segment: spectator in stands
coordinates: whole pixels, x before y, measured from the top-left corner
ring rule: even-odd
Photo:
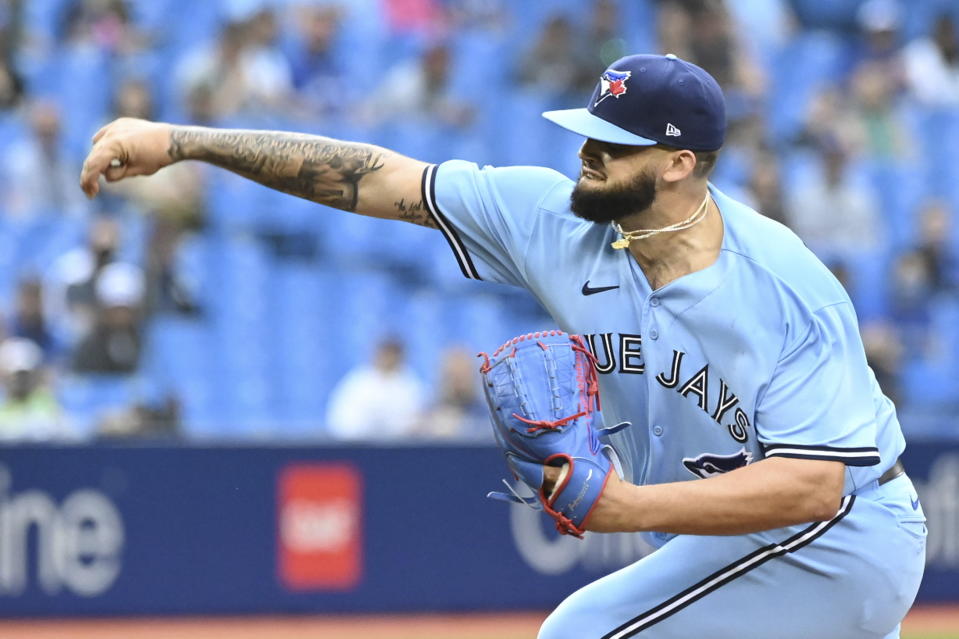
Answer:
[[[477,30],[498,41],[508,28],[511,17],[508,8],[509,0],[468,0],[464,2],[450,3],[445,7],[447,18],[454,31],[461,32]]]
[[[837,145],[852,152],[862,146],[860,131],[850,108],[849,103],[837,85],[827,85],[813,96],[805,112],[802,124],[791,143],[796,146],[805,148],[817,152],[822,148]]]
[[[848,291],[851,289],[850,274],[848,266],[840,259],[826,261],[825,263],[830,271],[843,288]]]
[[[42,216],[84,216],[88,210],[88,204],[76,188],[76,175],[80,165],[67,159],[62,143],[60,107],[52,102],[34,102],[29,106],[27,115],[30,125],[30,135],[13,144],[4,155],[2,169],[3,184],[0,196],[2,203],[0,207],[7,215],[24,220],[29,220]]]
[[[693,54],[691,47],[692,39],[691,31],[692,27],[692,16],[683,3],[672,0],[667,0],[660,3],[659,10],[657,14],[657,35],[661,52],[672,53],[685,60],[692,60]]]
[[[249,84],[257,79],[250,77],[250,70],[244,67],[244,51],[247,44],[247,29],[244,22],[232,22],[224,26],[216,43],[212,46],[204,45],[186,54],[177,65],[175,72],[175,85],[184,104],[198,92],[204,91],[208,95],[210,115],[216,122],[235,115],[245,106]]]
[[[418,59],[402,62],[390,71],[371,103],[371,119],[373,123],[386,122],[419,122],[427,124],[465,128],[473,121],[474,111],[472,105],[455,96],[451,84],[451,51],[446,43],[437,43],[428,47]]]
[[[857,64],[869,62],[882,66],[885,74],[891,78],[897,90],[903,88],[905,80],[902,65],[900,43],[900,30],[902,19],[902,9],[896,0],[868,0],[861,5],[857,14],[857,20],[862,38],[861,47],[857,57]]]
[[[690,39],[688,46],[693,62],[710,72],[726,91],[730,87],[737,86],[740,80],[742,59],[733,29],[733,24],[724,1],[695,3],[690,11],[691,23]]]
[[[891,282],[891,309],[890,318],[898,328],[906,352],[922,357],[928,350],[931,343],[929,331],[931,323],[932,278],[926,258],[919,252],[914,250],[900,255],[894,264]]]
[[[184,97],[185,103],[184,107],[187,115],[187,121],[192,124],[202,126],[215,126],[220,115],[217,110],[214,87],[207,83],[201,82],[188,88],[187,92]]]
[[[573,23],[566,15],[559,14],[552,17],[547,21],[532,47],[521,57],[518,70],[518,80],[522,86],[561,99],[565,96],[590,92],[596,80],[596,63],[589,58],[588,52],[582,45],[582,35],[575,30]]]
[[[302,8],[297,25],[296,36],[288,48],[287,53],[290,63],[293,85],[310,114],[314,116],[339,115],[350,107],[352,88],[348,81],[336,46],[341,27],[342,9],[336,6],[312,6]]]
[[[57,341],[49,327],[44,308],[44,299],[42,283],[38,278],[28,277],[20,280],[17,289],[15,306],[9,325],[9,335],[17,337],[29,339],[40,348],[45,362],[49,362],[59,354]]]
[[[372,364],[358,367],[341,380],[331,394],[327,417],[328,432],[334,438],[344,440],[388,441],[410,436],[416,433],[422,421],[425,402],[424,385],[406,365],[403,344],[394,337],[383,341],[377,346]]]
[[[147,438],[154,439],[175,437],[180,434],[181,424],[181,406],[176,398],[168,395],[156,403],[138,401],[127,407],[110,412],[103,416],[95,426],[95,436],[101,440],[143,439]]]
[[[922,208],[919,219],[919,235],[917,251],[925,263],[925,269],[929,276],[931,290],[935,293],[956,293],[959,289],[959,258],[955,253],[952,243],[951,217],[947,203],[940,200],[930,200]]]
[[[443,353],[438,380],[439,389],[433,404],[423,422],[422,434],[428,438],[486,441],[491,440],[489,413],[485,400],[480,392],[481,382],[475,358],[462,348],[451,348]]]
[[[910,43],[903,52],[907,81],[913,96],[921,103],[930,107],[959,108],[959,32],[954,19],[949,13],[942,13],[935,22],[931,35],[919,38]]]
[[[95,321],[89,333],[82,338],[73,355],[73,369],[80,373],[115,373],[124,374],[136,372],[139,364],[142,344],[142,310],[144,294],[143,274],[138,267],[118,262],[107,265],[96,280],[97,313]]]
[[[24,96],[24,87],[23,80],[15,68],[11,58],[0,55],[0,114],[14,110],[22,104]]]
[[[767,152],[760,152],[754,156],[751,165],[751,173],[748,180],[748,200],[755,210],[759,211],[768,217],[784,224],[789,224],[786,213],[779,163],[775,155]]]
[[[662,4],[659,24],[661,52],[674,54],[691,61],[707,70],[723,88],[727,101],[727,116],[731,123],[758,112],[765,84],[761,70],[737,36],[734,23],[725,2],[721,0],[695,1],[668,0]]]
[[[115,219],[104,216],[92,219],[86,245],[72,250],[56,259],[44,281],[48,315],[54,322],[53,330],[64,342],[72,344],[79,336],[88,332],[93,322],[97,304],[95,291],[97,279],[104,268],[114,261],[120,244],[120,228]]]
[[[848,168],[847,152],[836,140],[820,149],[816,170],[793,184],[787,196],[787,217],[792,228],[809,247],[824,259],[850,257],[878,250],[883,239],[882,226],[875,194],[868,183],[854,178]]]
[[[23,19],[24,9],[22,0],[8,0],[0,14],[0,60],[9,60],[23,47]],[[4,63],[0,62],[0,67]]]
[[[379,3],[385,11],[388,25],[392,33],[399,34],[418,34],[422,36],[429,36],[434,35],[436,29],[442,18],[442,8],[437,0],[385,0]]]
[[[861,333],[868,364],[872,369],[881,388],[886,396],[893,400],[898,406],[901,399],[900,384],[900,373],[902,369],[904,352],[903,345],[898,332],[894,326],[884,322],[875,322],[862,326]]]
[[[147,239],[146,296],[146,313],[151,314],[176,314],[188,316],[197,315],[200,311],[195,295],[177,265],[178,250],[184,230],[175,220],[165,216],[158,216],[153,219],[152,227]]]
[[[911,140],[906,130],[905,122],[895,101],[897,90],[896,79],[888,74],[886,65],[876,62],[863,63],[854,73],[851,82],[853,113],[862,151],[873,161],[898,163],[912,154]]]
[[[624,38],[622,19],[618,3],[614,0],[596,0],[592,5],[586,42],[595,52],[594,56],[596,65],[602,66],[613,60],[629,55]],[[587,60],[587,64],[594,64],[594,62]]]
[[[123,55],[134,53],[143,49],[149,44],[148,38],[136,28],[131,16],[130,8],[125,0],[73,0],[66,6],[63,16],[63,39],[76,46],[93,45],[107,53]]]
[[[0,441],[44,441],[71,437],[70,429],[59,405],[48,384],[42,364],[43,354],[39,346],[28,339],[20,337],[11,337],[0,343],[0,373],[3,381],[4,395],[0,408]]]
[[[244,105],[251,115],[256,115],[259,111],[278,112],[288,107],[293,89],[292,73],[289,62],[279,44],[279,29],[275,13],[271,8],[264,6],[247,21],[245,29],[246,35],[246,42],[241,55],[241,68],[246,77]]]
[[[147,119],[153,119],[155,110],[153,94],[148,84],[140,78],[131,77],[122,81],[118,87],[114,99],[114,116]]]

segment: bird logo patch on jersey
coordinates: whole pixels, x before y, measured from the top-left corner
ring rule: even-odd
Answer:
[[[611,69],[603,73],[600,80],[601,87],[600,94],[594,105],[594,107],[608,97],[612,96],[618,99],[622,95],[626,93],[627,89],[626,82],[631,76],[631,71],[618,71]]]
[[[731,455],[719,455],[704,453],[695,458],[684,458],[683,463],[687,470],[699,477],[704,479],[728,472],[747,465],[752,462],[752,454],[742,447],[739,452]]]

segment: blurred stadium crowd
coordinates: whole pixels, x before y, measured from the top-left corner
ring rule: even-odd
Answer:
[[[629,52],[671,52],[702,65],[722,83],[729,105],[729,136],[713,182],[794,229],[838,274],[856,302],[868,355],[885,391],[898,402],[907,434],[959,432],[959,226],[959,4],[945,0],[530,0],[204,0],[0,0],[0,364],[5,390],[0,410],[0,439],[19,440],[127,437],[364,438],[430,437],[481,440],[488,437],[471,356],[516,334],[553,325],[526,293],[462,279],[443,239],[431,230],[344,214],[265,189],[223,171],[188,163],[112,187],[96,201],[86,201],[77,185],[80,165],[96,129],[118,115],[230,127],[288,129],[377,143],[429,162],[458,157],[488,164],[542,164],[575,176],[579,140],[539,118],[543,109],[582,106],[604,65]]]

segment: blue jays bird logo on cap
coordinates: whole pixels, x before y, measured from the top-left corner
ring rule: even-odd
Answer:
[[[612,69],[608,69],[601,77],[600,81],[601,87],[600,94],[594,105],[594,107],[611,95],[617,99],[622,95],[626,93],[627,89],[626,82],[631,76],[631,71],[619,71]]]

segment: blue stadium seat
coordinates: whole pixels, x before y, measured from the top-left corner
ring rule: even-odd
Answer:
[[[219,292],[210,299],[210,307],[216,319],[248,321],[260,314],[264,305],[263,292],[267,287],[269,268],[268,257],[262,245],[251,235],[239,235],[208,241],[205,261],[209,269],[209,283],[211,290]]]
[[[842,256],[842,261],[849,271],[849,293],[854,303],[861,324],[889,316],[890,291],[888,283],[894,259],[892,251],[881,251]]]
[[[54,98],[61,107],[62,133],[65,145],[74,157],[83,157],[89,148],[90,138],[107,120],[111,100],[115,90],[114,76],[110,67],[110,60],[106,53],[92,49],[67,48],[50,63],[55,66],[56,88],[50,97]],[[89,89],[96,86],[95,92]]]
[[[210,183],[206,191],[206,208],[210,224],[217,232],[226,233],[237,231],[249,231],[256,228],[268,211],[269,190],[254,182],[225,171],[214,171],[210,174]]]
[[[0,149],[7,149],[26,136],[27,129],[23,121],[18,117],[19,113],[12,111],[0,112]]]
[[[875,191],[880,213],[885,224],[884,232],[892,247],[899,249],[912,245],[917,239],[917,212],[922,203],[922,174],[917,169],[892,163],[873,163],[867,168],[871,184]]]
[[[926,408],[955,406],[957,399],[954,384],[950,381],[955,379],[956,367],[941,358],[932,359],[915,359],[907,364],[902,368],[902,387],[910,405],[922,406]]]
[[[338,282],[338,312],[332,319],[332,326],[343,339],[337,346],[341,360],[352,365],[368,361],[377,342],[384,337],[405,328],[396,325],[396,317],[392,311],[401,304],[401,295],[389,274],[377,270],[353,271]]]
[[[23,4],[24,26],[26,30],[49,42],[56,42],[58,33],[64,13],[72,2],[72,0],[32,0]]]
[[[581,137],[562,129],[541,117],[542,112],[555,108],[578,107],[582,104],[556,104],[550,97],[537,92],[518,89],[505,94],[494,112],[493,123],[494,130],[486,131],[484,135],[494,136],[501,144],[501,153],[495,156],[494,161],[501,165],[535,165],[548,166],[569,174],[577,174],[579,167],[576,152],[582,143]]]
[[[959,333],[956,329],[959,325],[959,299],[953,291],[951,294],[941,295],[935,299],[931,305],[931,323],[930,332],[939,341],[937,345],[942,352],[946,354],[952,366],[959,372]],[[952,384],[953,399],[959,404],[959,386]]]
[[[447,298],[444,310],[445,341],[452,343],[459,343],[476,350],[489,350],[509,338],[504,321],[506,310],[500,297],[494,294],[480,295],[474,293]]]
[[[451,46],[452,60],[451,85],[452,93],[467,99],[485,109],[498,99],[503,92],[511,90],[510,79],[512,65],[507,38],[491,32],[470,29],[455,35]]]
[[[423,380],[430,384],[436,383],[437,365],[444,347],[445,339],[439,338],[447,332],[444,320],[444,308],[453,302],[443,294],[430,288],[409,289],[403,299],[403,303],[397,310],[397,325],[408,327],[401,333],[407,347],[409,364]]]
[[[834,82],[844,68],[848,54],[847,45],[839,35],[818,31],[798,33],[777,55],[773,66],[776,70],[769,79],[770,83],[767,93],[769,113],[768,122],[772,139],[782,142],[791,139],[796,135],[810,101],[817,90]]]

